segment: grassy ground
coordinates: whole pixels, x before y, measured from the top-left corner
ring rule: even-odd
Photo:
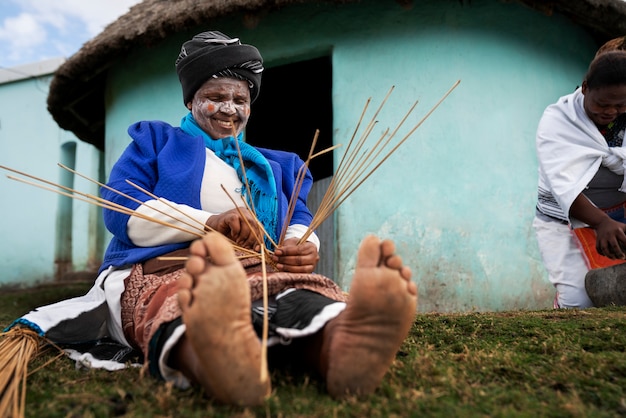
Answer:
[[[319,381],[297,372],[279,371],[272,374],[274,392],[264,407],[243,409],[217,405],[203,397],[199,390],[179,390],[157,381],[136,368],[112,373],[99,370],[76,370],[70,359],[62,358],[31,375],[28,381],[26,416],[33,417],[369,417],[626,417],[626,307],[582,310],[455,314],[419,314],[391,370],[376,393],[363,400],[350,399],[340,402],[330,399]],[[50,286],[16,292],[0,292],[0,325],[7,325],[16,317],[37,306],[82,293],[89,287],[84,284],[75,283],[62,286]],[[42,364],[55,353],[50,352],[32,361],[31,370]]]

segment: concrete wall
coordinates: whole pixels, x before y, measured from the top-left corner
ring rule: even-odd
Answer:
[[[372,136],[377,138],[385,128],[393,128],[417,98],[421,102],[407,125],[412,127],[459,78],[462,84],[393,156],[336,213],[336,281],[348,289],[354,266],[357,246],[364,235],[370,233],[394,239],[406,263],[411,266],[420,291],[420,311],[487,311],[549,308],[554,294],[542,266],[531,225],[536,197],[535,129],[544,107],[578,86],[597,47],[588,32],[560,15],[548,16],[516,4],[490,0],[466,2],[424,0],[407,9],[394,2],[369,1],[339,6],[319,4],[287,7],[255,19],[225,19],[172,38],[159,46],[137,51],[113,69],[107,91],[106,166],[108,170],[129,141],[125,128],[140,119],[161,119],[177,125],[185,112],[173,64],[182,42],[198,32],[215,28],[258,47],[268,67],[325,55],[332,56],[334,142],[346,144],[354,129],[365,101],[370,97],[377,106],[392,85],[397,87],[378,118],[379,123]],[[298,96],[296,84],[292,106],[307,98]]]
[[[102,234],[97,232],[100,214],[99,208],[36,187],[9,179],[7,174],[23,178],[27,177],[0,170],[0,286],[26,286],[54,280],[67,272],[91,269],[100,264],[102,244],[97,241]],[[64,60],[56,59],[3,70],[0,71],[0,164],[58,184],[63,184],[88,193],[97,194],[97,186],[74,176],[58,167],[56,163],[61,162],[90,177],[97,179],[101,153],[68,132],[60,129],[47,111],[46,102],[51,75]]]

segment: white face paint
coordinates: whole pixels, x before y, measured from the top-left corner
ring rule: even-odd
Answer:
[[[224,77],[211,78],[196,91],[192,100],[188,105],[198,125],[209,135],[215,139],[231,136],[236,136],[244,130],[250,115],[250,90],[247,81]]]

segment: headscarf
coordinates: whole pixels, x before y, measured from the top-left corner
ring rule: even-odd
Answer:
[[[259,93],[263,68],[263,62],[260,53],[254,46],[242,44],[238,38],[231,38],[219,31],[208,31],[198,34],[182,45],[181,50],[175,64],[177,73],[182,86],[184,103],[185,105],[191,101],[196,91],[211,77],[229,76],[249,82],[251,102],[255,101]]]

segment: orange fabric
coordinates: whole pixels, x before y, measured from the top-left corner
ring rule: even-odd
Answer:
[[[596,234],[594,230],[588,226],[584,228],[577,228],[573,230],[573,234],[582,252],[589,269],[604,268],[619,264],[625,263],[626,260],[619,260],[606,257],[599,254],[596,249]]]

